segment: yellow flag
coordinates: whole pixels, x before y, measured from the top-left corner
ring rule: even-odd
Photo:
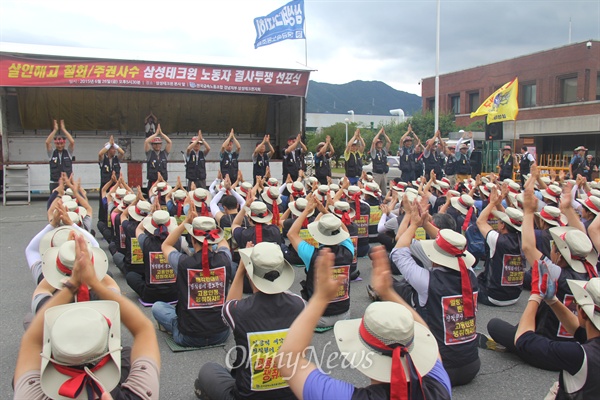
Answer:
[[[487,115],[487,124],[511,120],[516,120],[519,111],[518,104],[518,78],[514,78],[513,80],[505,84],[486,99],[478,109],[469,116],[472,118],[476,116]]]

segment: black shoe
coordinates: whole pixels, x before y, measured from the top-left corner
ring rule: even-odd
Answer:
[[[381,299],[377,293],[371,286],[372,285],[367,285],[366,288],[369,298],[373,301],[381,301]]]
[[[96,235],[96,233],[94,229],[91,229],[90,233],[94,238]]]
[[[200,388],[198,379],[196,379],[194,385],[194,392],[197,398],[201,400],[210,400],[210,398],[203,393]]]
[[[507,351],[506,347],[496,342],[492,339],[481,333],[477,333],[478,348],[500,352],[505,352]]]

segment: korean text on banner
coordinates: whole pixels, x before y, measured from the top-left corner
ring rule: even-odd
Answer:
[[[518,78],[514,78],[513,80],[505,84],[488,97],[477,110],[470,115],[471,119],[476,116],[487,115],[487,124],[512,120],[516,120],[519,111],[518,102]]]
[[[254,23],[257,35],[254,47],[256,48],[268,45],[289,39],[305,39],[304,28],[304,22],[305,18],[304,9],[304,0],[293,0],[282,7],[275,10],[266,16],[255,18]]]

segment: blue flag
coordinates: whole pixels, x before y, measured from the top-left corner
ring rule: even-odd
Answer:
[[[281,41],[289,39],[305,39],[304,30],[304,23],[305,19],[304,8],[304,0],[294,0],[266,16],[255,18],[254,23],[257,35],[255,43],[255,48],[272,44]]]

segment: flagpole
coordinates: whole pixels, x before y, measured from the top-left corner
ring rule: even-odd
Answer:
[[[440,0],[437,0],[437,16],[436,39],[436,55],[435,78],[435,109],[434,116],[435,120],[434,125],[434,132],[437,132],[439,128],[439,110],[440,106],[439,101],[439,73],[440,39]]]

